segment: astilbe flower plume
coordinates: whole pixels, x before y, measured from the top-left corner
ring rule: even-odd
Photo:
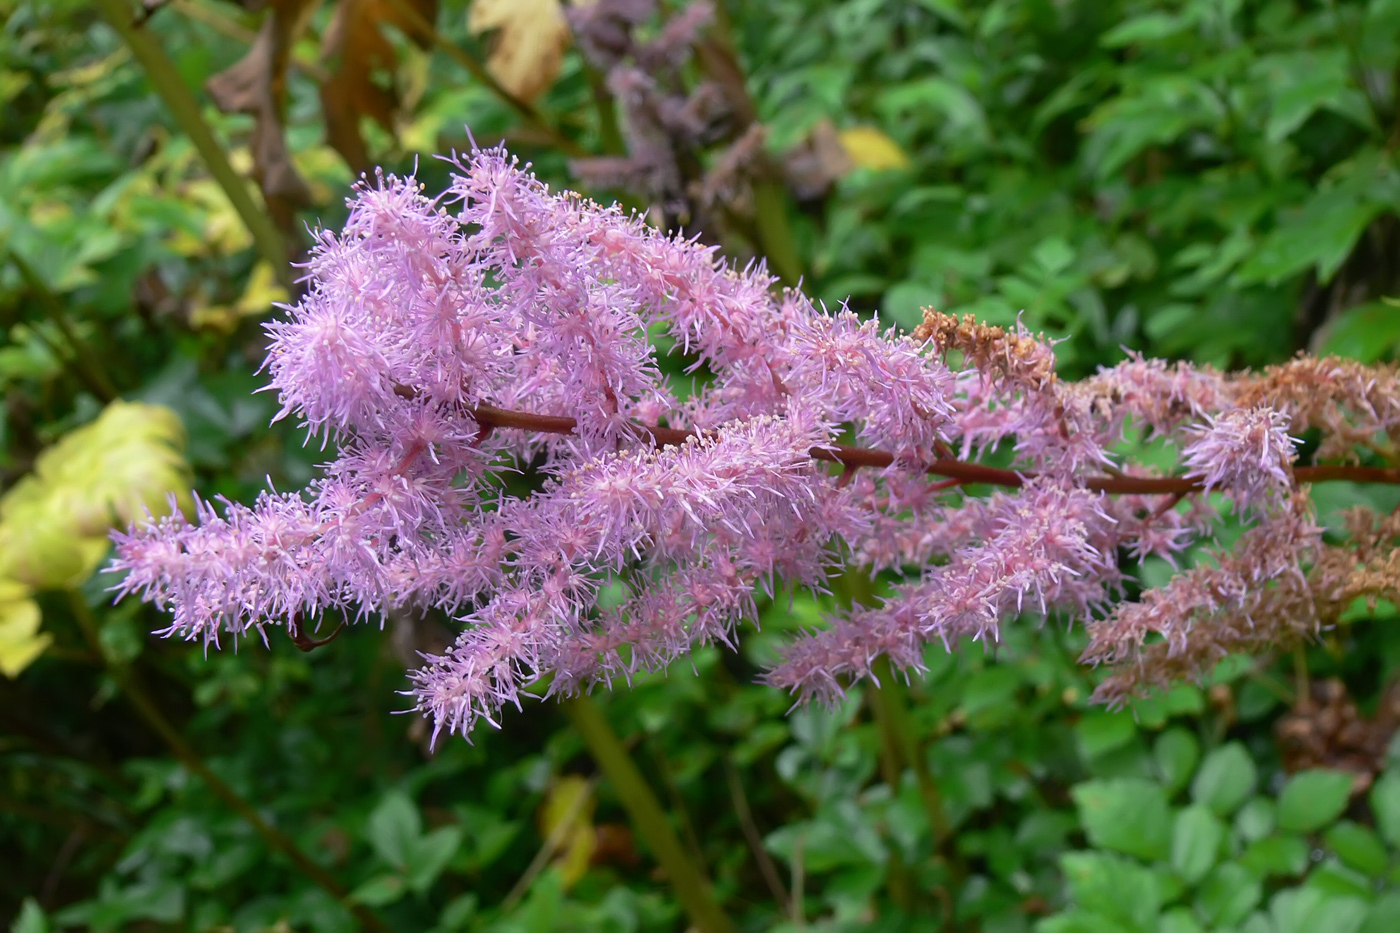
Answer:
[[[1321,541],[1301,479],[1343,476],[1397,481],[1386,468],[1297,466],[1291,432],[1320,426],[1353,440],[1392,435],[1400,426],[1393,371],[1297,365],[1254,380],[1134,357],[1079,384],[1057,379],[1051,345],[1020,329],[1009,331],[930,312],[916,335],[904,336],[844,310],[828,314],[795,290],[778,293],[762,266],[734,270],[699,242],[668,236],[617,210],[548,189],[498,148],[459,159],[450,191],[430,199],[413,179],[380,177],[357,188],[343,232],[319,234],[305,298],[270,328],[267,370],[283,409],[338,453],[303,493],[264,493],[254,505],[197,503],[193,523],[177,510],[117,535],[121,594],[138,593],[172,614],[166,634],[209,642],[285,624],[294,635],[329,611],[381,618],[391,610],[445,610],[463,623],[457,642],[410,674],[415,705],[445,731],[467,734],[540,681],[565,694],[663,667],[702,643],[734,644],[740,624],[756,619],[758,590],[824,586],[839,572],[903,576],[876,605],[856,607],[792,643],[765,679],[804,698],[831,699],[885,656],[900,671],[920,670],[928,644],[994,639],[1008,617],[1065,611],[1090,623],[1088,660],[1118,666],[1100,696],[1120,701],[1139,685],[1196,672],[1226,651],[1265,646],[1282,631],[1302,638],[1322,622],[1304,565],[1318,560]],[[1253,525],[1238,548],[1131,603],[1117,603],[1125,556],[1178,558],[1220,521],[1205,492],[1217,492]],[[1117,456],[1130,429],[1177,443],[1185,474],[1161,475]],[[666,380],[656,347],[663,337],[705,378],[683,399]],[[1331,592],[1378,593],[1336,571],[1325,577]],[[543,477],[526,493],[501,478],[521,470]],[[1005,487],[987,498],[968,495],[977,482]],[[970,458],[993,453],[1014,461],[993,468]]]

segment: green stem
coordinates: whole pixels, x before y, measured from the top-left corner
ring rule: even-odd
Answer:
[[[67,319],[62,304],[39,275],[17,251],[10,247],[8,257],[19,273],[29,290],[35,294],[41,307],[69,345],[73,355],[72,361],[65,360],[45,337],[40,336],[59,357],[103,404],[111,404],[119,395],[101,362]]]
[[[286,245],[267,211],[258,205],[245,182],[232,167],[221,145],[203,116],[198,100],[185,83],[173,62],[150,33],[132,24],[132,10],[124,0],[97,0],[97,5],[111,25],[120,35],[144,70],[149,80],[182,130],[189,138],[247,228],[259,252],[272,267],[279,283],[290,293],[294,293],[295,285]]]
[[[940,847],[950,838],[951,832],[941,794],[929,768],[924,750],[915,733],[908,711],[904,685],[892,669],[887,658],[882,656],[872,666],[872,676],[881,685],[872,691],[879,709],[877,716],[886,720],[893,741],[897,743],[899,755],[913,770],[935,842]]]
[[[636,829],[648,845],[668,877],[694,928],[702,933],[731,933],[733,926],[714,898],[710,883],[702,871],[687,856],[659,803],[625,749],[620,739],[591,699],[587,695],[563,700],[561,706],[585,742],[593,758],[609,781]]]
[[[150,728],[164,740],[174,755],[190,771],[203,780],[212,791],[251,826],[271,849],[284,855],[310,880],[338,901],[345,902],[348,891],[322,867],[307,856],[292,838],[267,822],[250,802],[241,796],[211,768],[199,753],[164,715],[157,704],[150,698],[129,665],[114,663],[102,652],[95,618],[79,593],[70,589],[67,593],[72,612],[87,641],[102,657],[108,671],[128,701]],[[347,905],[363,928],[383,933],[389,930],[378,917],[362,905]]]
[[[802,276],[802,267],[795,241],[788,219],[785,191],[777,182],[770,179],[759,179],[754,182],[753,191],[756,219],[761,249],[767,258],[772,270],[784,284],[795,287]]]

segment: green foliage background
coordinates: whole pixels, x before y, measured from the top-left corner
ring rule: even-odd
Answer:
[[[1302,350],[1391,360],[1400,340],[1400,182],[1400,3],[1284,0],[773,0],[726,5],[728,28],[775,159],[801,145],[819,125],[876,127],[901,148],[906,167],[846,173],[828,193],[783,205],[811,294],[912,326],[925,305],[1053,333],[1071,377],[1132,351],[1234,367],[1274,363]],[[787,711],[787,698],[752,683],[775,638],[819,617],[811,596],[780,594],[734,655],[705,649],[687,666],[597,699],[739,929],[1070,931],[1384,931],[1400,929],[1400,761],[1386,755],[1364,793],[1335,770],[1284,774],[1273,727],[1313,677],[1339,677],[1366,713],[1378,707],[1400,661],[1395,625],[1345,625],[1297,659],[1228,662],[1207,685],[1186,685],[1121,714],[1086,707],[1094,673],[1076,668],[1077,633],[1013,625],[1004,645],[929,651],[929,677],[902,688],[854,691],[841,709]],[[18,929],[348,930],[373,919],[400,930],[680,930],[686,919],[579,736],[553,705],[537,705],[430,754],[422,722],[401,715],[405,665],[445,630],[442,620],[392,620],[383,633],[363,626],[308,654],[280,634],[218,653],[148,635],[163,622],[148,606],[110,604],[101,574],[79,587],[38,593],[49,649],[0,692],[0,911]],[[10,489],[61,436],[95,418],[110,395],[169,406],[182,418],[197,489],[248,501],[269,476],[280,489],[304,484],[317,461],[258,389],[259,323],[278,294],[241,221],[116,31],[88,4],[3,1],[0,5],[0,391],[0,476]],[[448,55],[420,50],[394,32],[405,104],[398,135],[370,135],[377,160],[439,188],[448,170],[428,155],[503,135],[553,183],[571,184],[567,161]],[[245,41],[217,23],[256,28],[257,15],[203,0],[181,0],[144,24],[193,91],[244,53]],[[286,138],[317,202],[300,219],[336,227],[352,173],[325,142],[312,78],[291,71]],[[599,846],[589,864],[544,857],[540,813],[580,776]],[[585,151],[601,152],[606,134],[573,51],[538,108]],[[275,846],[231,800],[240,800],[349,892],[341,901]],[[240,170],[248,167],[249,118],[223,116],[205,102],[202,112]],[[444,2],[437,26],[448,42],[479,52],[460,2]]]

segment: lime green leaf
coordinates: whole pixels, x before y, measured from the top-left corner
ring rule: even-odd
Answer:
[[[1372,905],[1365,920],[1360,929],[1359,933],[1392,933],[1396,930],[1400,930],[1400,892],[1391,892],[1380,897]]]
[[[1307,833],[1320,829],[1335,820],[1346,808],[1354,782],[1353,774],[1323,769],[1313,769],[1295,774],[1284,787],[1278,798],[1278,824],[1283,829]]]
[[[1104,34],[1099,43],[1106,48],[1118,48],[1131,45],[1147,43],[1177,35],[1192,25],[1191,18],[1187,15],[1176,15],[1160,12],[1153,12],[1126,20]]]
[[[1087,761],[1125,745],[1133,739],[1137,728],[1131,714],[1126,712],[1111,712],[1097,709],[1086,712],[1074,729],[1082,757]]]
[[[412,891],[421,893],[429,889],[456,853],[462,841],[463,836],[462,829],[456,826],[444,826],[417,840],[411,849],[405,869],[407,887]],[[587,851],[592,855],[592,847]]]

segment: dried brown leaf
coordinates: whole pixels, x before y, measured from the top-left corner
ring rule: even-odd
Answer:
[[[357,173],[369,169],[372,163],[360,127],[362,117],[369,117],[386,130],[392,133],[398,100],[392,79],[397,62],[394,47],[382,30],[387,26],[395,26],[423,47],[431,41],[421,26],[436,21],[437,0],[341,0],[323,39],[322,55],[331,72],[330,79],[321,85],[321,96],[328,141]]]
[[[486,65],[492,76],[509,92],[527,102],[535,100],[551,86],[560,72],[564,53],[571,39],[571,33],[559,0],[473,0],[468,19],[468,30],[475,35],[496,31]]]
[[[295,167],[286,142],[282,115],[286,94],[286,76],[293,46],[306,27],[320,0],[271,0],[260,30],[243,58],[209,80],[206,87],[217,106],[226,113],[243,113],[254,117],[251,145],[254,162],[253,176],[261,189],[270,214],[284,233],[295,230],[295,210],[313,203],[310,189]]]

